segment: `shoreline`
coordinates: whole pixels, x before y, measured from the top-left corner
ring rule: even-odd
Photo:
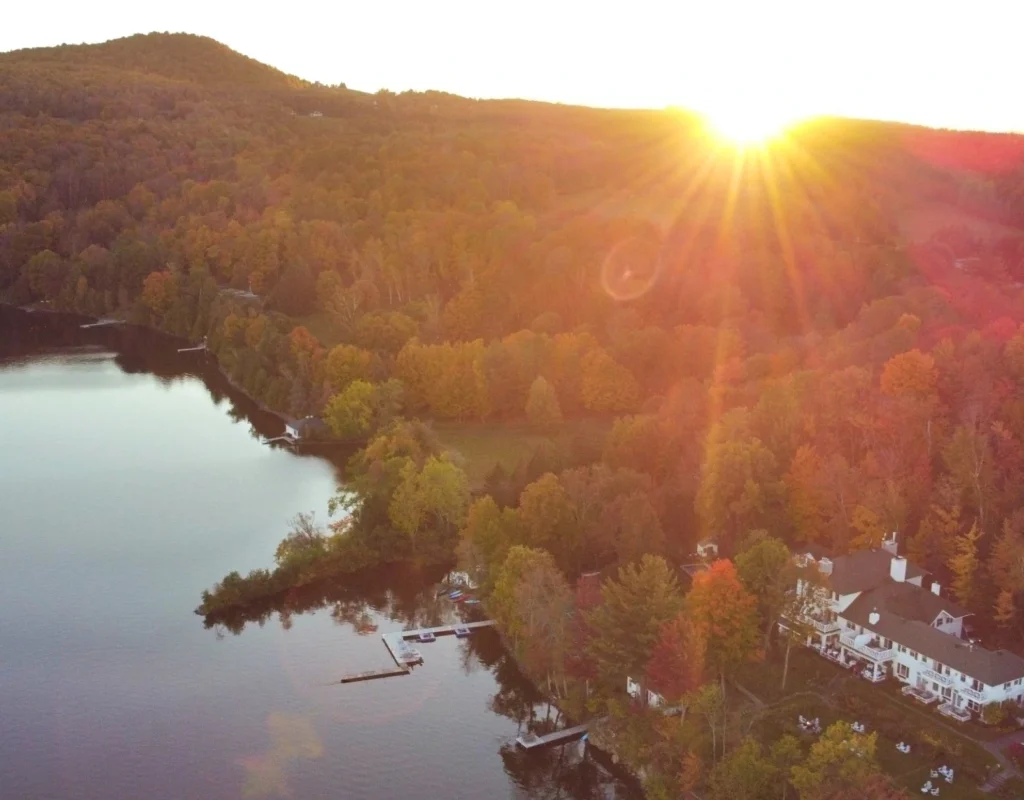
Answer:
[[[69,311],[45,307],[38,304],[16,305],[0,299],[0,307],[9,308],[29,314],[41,313],[53,316],[73,317],[95,322],[105,319],[119,319],[123,325],[154,333],[165,338],[171,342],[181,342],[192,345],[197,343],[185,338],[176,336],[151,326],[134,323],[115,315],[106,315],[102,318],[76,311]],[[277,417],[284,426],[288,418],[280,412],[276,411],[249,394],[247,390],[226,372],[215,355],[208,349],[203,353],[204,362],[212,366],[228,385],[263,412]]]
[[[204,626],[229,623],[230,618],[239,612],[243,619],[246,611],[257,612],[256,616],[273,610],[281,599],[294,592],[308,591],[317,594],[317,587],[338,580],[370,573],[376,568],[394,566],[403,561],[382,563],[357,569],[351,572],[315,578],[307,583],[300,583],[221,611],[204,614],[197,607],[193,612],[203,618]],[[588,733],[588,751],[604,768],[632,781],[642,790],[642,777],[629,768],[614,750],[612,738],[602,734],[604,726],[599,723],[600,717],[581,720],[594,726]],[[195,344],[188,339],[174,335],[150,326],[129,322],[121,317],[106,314],[102,317],[38,305],[18,306],[0,299],[0,308],[8,308],[27,314],[44,314],[49,316],[64,317],[71,321],[95,322],[101,319],[119,319],[124,325],[158,335],[169,343]],[[241,385],[228,374],[214,354],[206,350],[199,364],[208,369],[212,367],[220,378],[244,399],[262,412],[272,415],[284,425],[286,418],[249,394]],[[503,647],[520,672],[537,690],[542,697],[561,713],[566,724],[573,724],[574,720],[562,708],[562,698],[551,695],[544,687],[543,681],[538,681],[526,668],[506,639],[503,630],[494,627]],[[338,444],[333,441],[313,444]]]

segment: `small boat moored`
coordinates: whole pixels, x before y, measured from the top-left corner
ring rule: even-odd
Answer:
[[[460,590],[456,590],[449,593],[448,596],[450,600],[455,600],[462,596],[463,592]]]
[[[436,638],[435,634],[429,631],[425,631],[420,633],[417,638],[417,642],[425,643],[434,642]]]
[[[465,638],[470,636],[472,632],[470,628],[463,626],[458,626],[454,628],[454,633],[457,638]]]

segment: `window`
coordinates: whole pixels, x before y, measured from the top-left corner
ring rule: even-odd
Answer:
[[[973,700],[968,700],[967,705],[970,710],[977,713],[981,711],[981,704]]]
[[[898,677],[905,679],[909,677],[909,668],[904,664],[898,662],[896,669],[896,673]]]
[[[902,645],[897,645],[897,651],[900,653],[907,653],[906,648]]]
[[[948,700],[952,695],[952,687],[943,687],[942,694],[943,698]]]
[[[976,691],[983,691],[985,686],[981,682],[976,679],[971,679],[971,687]]]
[[[1008,691],[1011,687],[1012,683],[1008,681],[1009,682],[1004,683],[1003,685],[1003,689]]]

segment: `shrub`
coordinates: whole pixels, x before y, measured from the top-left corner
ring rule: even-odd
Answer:
[[[1003,724],[1006,720],[1008,716],[1008,712],[1004,705],[1000,703],[993,702],[984,706],[981,713],[981,719],[985,724],[996,726]]]

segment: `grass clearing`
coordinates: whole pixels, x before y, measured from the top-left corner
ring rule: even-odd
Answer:
[[[341,332],[337,323],[330,312],[318,311],[307,315],[294,318],[295,325],[307,328],[325,348],[330,348],[342,342]]]
[[[559,441],[567,437],[582,438],[599,453],[604,438],[610,427],[610,422],[605,420],[577,420],[566,423],[554,431],[541,431],[522,421],[500,423],[458,422],[431,422],[443,446],[460,454],[465,460],[466,471],[474,488],[481,486],[489,473],[499,464],[507,471],[512,471],[525,459],[529,459],[540,446],[559,446]]]
[[[432,422],[433,427],[445,448],[455,451],[465,459],[466,470],[472,485],[477,488],[498,463],[507,471],[514,470],[522,460],[530,457],[537,447],[553,442],[552,438],[539,432],[524,424],[497,424],[475,423]]]

